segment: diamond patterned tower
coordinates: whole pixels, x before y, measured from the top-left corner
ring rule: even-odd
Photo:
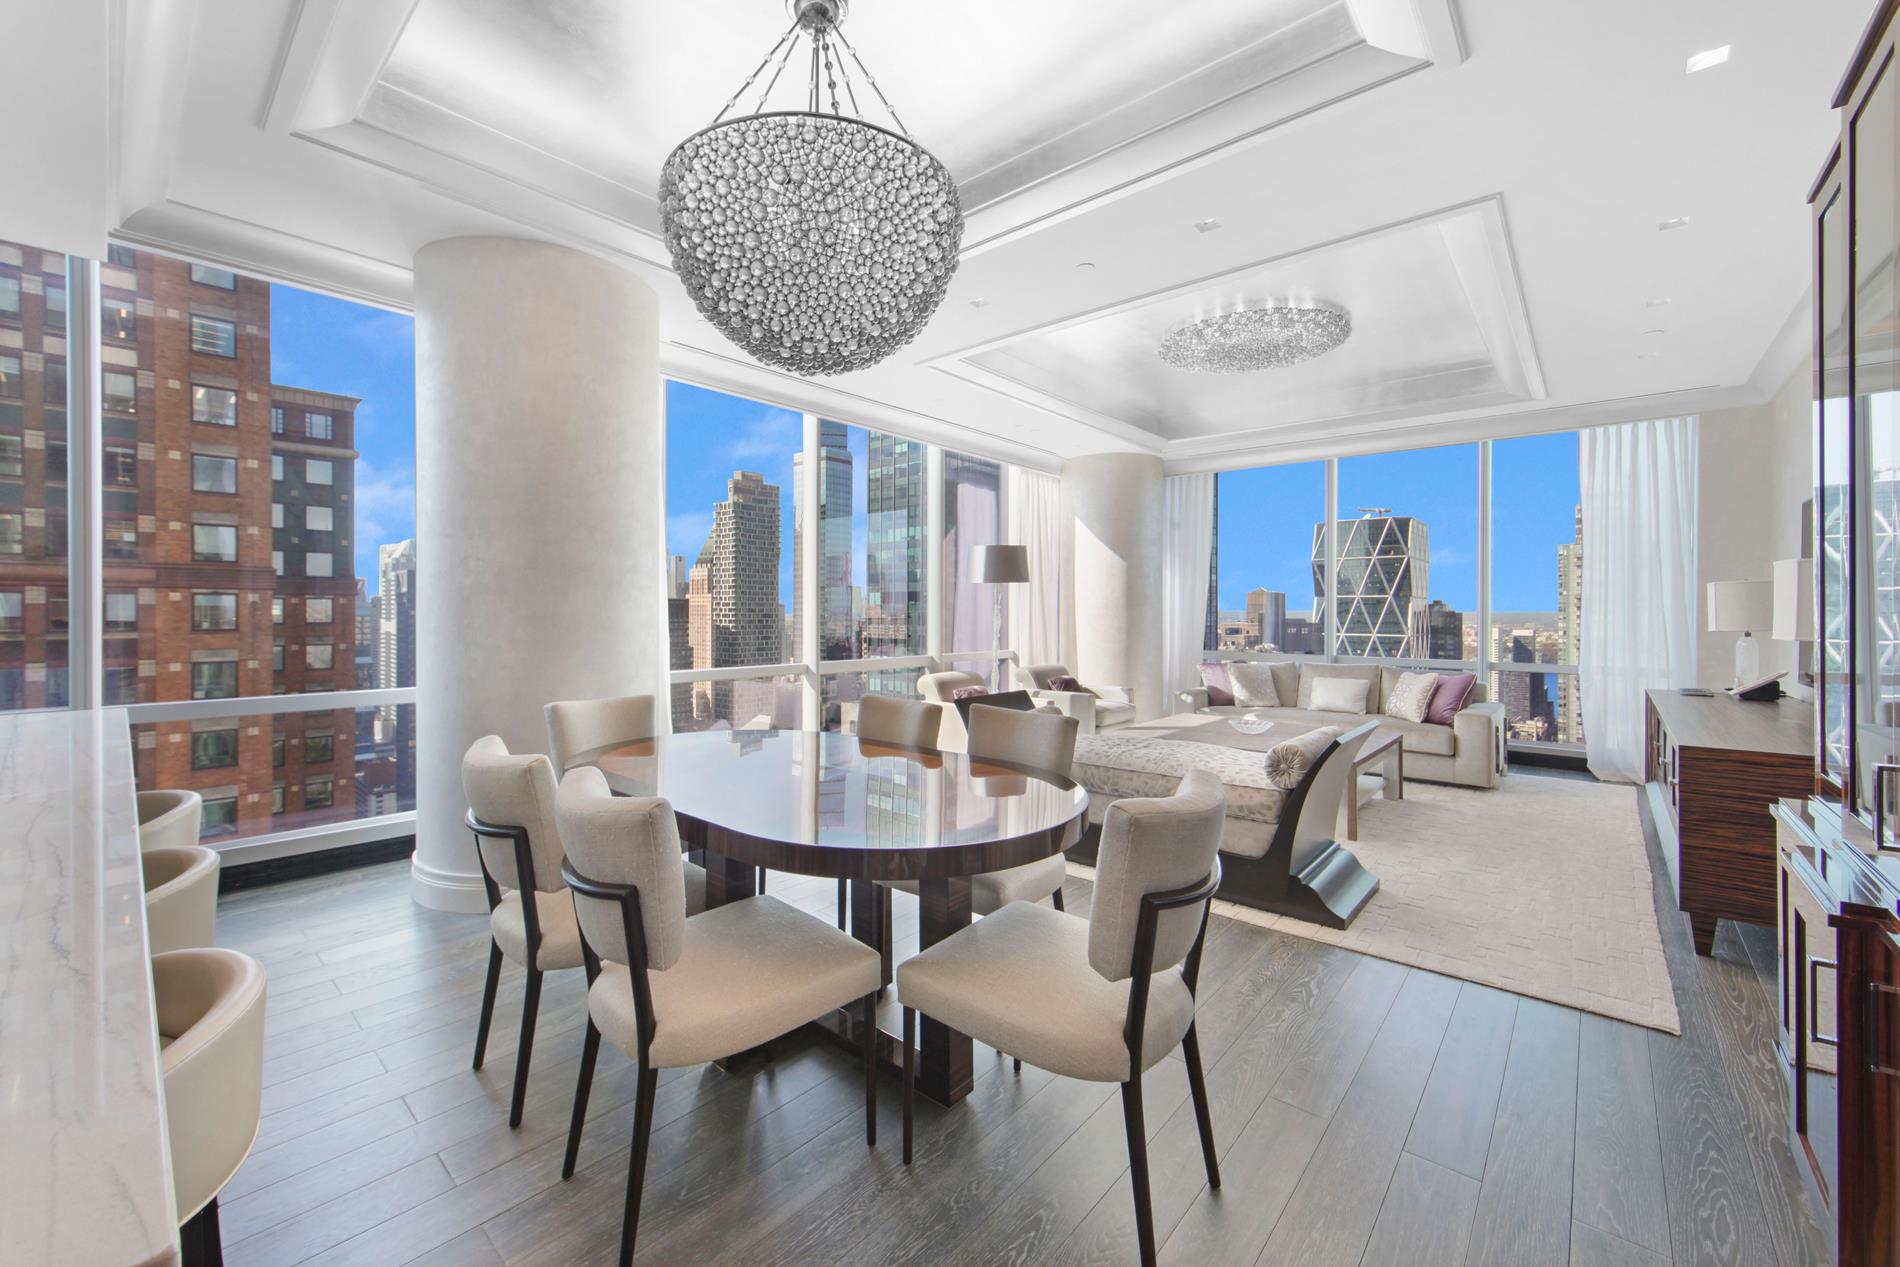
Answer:
[[[1427,527],[1422,520],[1370,510],[1358,519],[1337,522],[1338,556],[1336,572],[1337,626],[1337,655],[1420,659],[1431,655],[1428,604],[1429,549]],[[1322,610],[1325,585],[1324,523],[1315,526],[1313,553],[1316,611]]]

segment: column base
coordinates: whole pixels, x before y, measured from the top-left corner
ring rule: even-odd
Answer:
[[[412,899],[418,905],[429,909],[476,914],[487,913],[488,906],[485,888],[479,874],[444,871],[429,867],[418,856],[412,860],[411,888]]]

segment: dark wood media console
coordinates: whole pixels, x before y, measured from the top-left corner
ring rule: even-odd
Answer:
[[[1771,702],[1742,701],[1723,693],[1698,698],[1675,691],[1647,692],[1647,795],[1680,909],[1689,914],[1697,953],[1710,954],[1719,918],[1766,925],[1776,924],[1776,830],[1771,808],[1780,798],[1804,798],[1812,791],[1814,776],[1812,705],[1787,697]]]

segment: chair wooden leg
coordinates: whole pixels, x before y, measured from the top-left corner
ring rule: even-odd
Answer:
[[[1013,1057],[1013,1070],[1014,1074],[1019,1076],[1022,1070],[1022,1060],[1018,1057]]]
[[[491,949],[477,1031],[472,1068],[480,1071],[485,1057],[485,1050],[490,1030],[503,956],[502,948],[491,940]]]
[[[1143,1267],[1152,1267],[1156,1263],[1145,1128],[1143,1116],[1140,1073],[1136,1072],[1121,1088],[1137,1226],[1138,1248]]]
[[[1221,1182],[1197,1033],[1195,1027],[1191,1024],[1184,1039],[1184,1053],[1199,1130],[1208,1182],[1211,1188],[1219,1189]]]
[[[534,1032],[543,973],[531,968],[527,974],[516,1068],[514,1078],[509,1121],[511,1128],[518,1127],[522,1117],[531,1059]]]
[[[628,1183],[619,1260],[621,1267],[630,1267],[633,1260],[657,1083],[657,1070],[642,1067],[638,1076],[636,1114],[629,1163]]]
[[[575,1095],[569,1134],[562,1171],[562,1179],[571,1178],[574,1172],[601,1038],[600,1033],[590,1017],[587,1023],[581,1062]]]
[[[767,868],[761,866],[757,868],[757,887],[756,892],[762,896],[766,891]]]
[[[864,997],[863,1004],[864,1048],[867,1146],[875,1146],[877,1121],[877,992]]]
[[[217,1199],[215,1197],[180,1228],[180,1267],[223,1267]]]
[[[1058,887],[1051,895],[1051,900],[1054,907],[1057,911],[1061,912],[1066,910],[1064,893],[1062,888]]]
[[[894,979],[893,925],[894,924],[892,890],[886,886],[878,886],[878,893],[880,897],[878,938],[881,961],[881,981],[887,985]]]
[[[840,931],[847,931],[847,917],[849,904],[848,889],[848,882],[841,877],[837,882],[837,926]]]
[[[902,1008],[902,1043],[903,1047],[902,1110],[903,1123],[902,1136],[902,1159],[905,1165],[911,1164],[912,1150],[915,1059],[914,1047],[916,1016],[915,1010],[907,1006]]]

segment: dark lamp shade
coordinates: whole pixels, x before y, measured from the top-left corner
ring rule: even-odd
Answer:
[[[1003,584],[1026,583],[1030,580],[1026,547],[1019,545],[980,545],[972,548],[970,563],[970,581],[979,584]]]

